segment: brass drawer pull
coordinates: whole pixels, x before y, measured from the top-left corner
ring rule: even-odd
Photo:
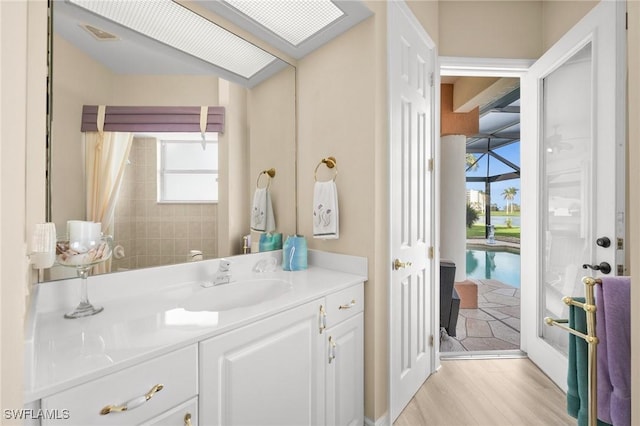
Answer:
[[[325,309],[323,305],[320,305],[319,327],[319,334],[322,334],[326,328],[326,313]]]
[[[184,417],[184,426],[192,426],[191,418],[191,414],[190,413],[186,413]]]
[[[135,409],[149,400],[153,397],[155,393],[163,389],[163,384],[158,384],[151,388],[146,394],[132,399],[128,401],[121,405],[116,406],[112,405],[108,405],[103,408],[100,412],[101,415],[106,415],[112,412],[120,412]]]
[[[350,309],[356,305],[356,301],[355,299],[351,299],[353,300],[348,304],[341,305],[339,306],[339,310],[343,310]]]
[[[330,336],[328,340],[329,342],[329,354],[328,361],[330,365],[336,357],[336,342],[334,341],[332,336]]]

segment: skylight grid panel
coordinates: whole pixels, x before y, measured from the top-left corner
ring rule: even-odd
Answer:
[[[143,1],[119,0],[104,1],[86,0],[70,0],[75,4],[170,46],[246,78],[249,78],[274,61],[275,57],[259,48],[185,8],[169,0],[147,0]]]
[[[267,0],[258,1],[254,0],[224,0],[230,5],[256,22],[293,45],[297,46],[344,15],[344,12],[329,0],[299,0],[295,1]]]

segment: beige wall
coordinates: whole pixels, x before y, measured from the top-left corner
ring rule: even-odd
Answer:
[[[386,238],[387,234],[386,121],[386,3],[371,2],[367,5],[374,11],[375,15],[298,62],[298,192],[299,232],[308,237],[310,248],[362,256],[369,258],[369,280],[365,287],[365,414],[370,419],[376,419],[387,411],[387,330],[386,309],[387,279]],[[336,157],[339,172],[336,180],[339,202],[340,236],[338,240],[312,240],[312,216],[314,169],[321,159],[329,156]],[[332,174],[321,166],[318,177],[325,179]]]
[[[270,187],[277,232],[281,232],[284,236],[296,234],[296,208],[290,208],[296,205],[296,87],[296,70],[292,67],[288,67],[247,92],[249,130],[250,160],[248,164],[249,184],[246,193],[252,195],[256,187],[256,180],[261,171],[271,168],[276,168],[276,175],[272,180]],[[262,187],[266,181],[264,177],[259,181]]]
[[[542,52],[542,2],[521,0],[513,1],[464,1],[446,0],[439,3],[439,55],[444,56],[477,57],[520,58],[538,58]]]
[[[27,238],[34,223],[44,222],[44,176],[43,172],[45,131],[43,119],[45,110],[46,74],[46,2],[0,2],[0,247],[0,406],[4,409],[18,409],[22,407],[24,353],[23,321],[25,309],[25,296],[30,277],[30,268],[26,265]],[[21,424],[21,422],[6,420],[3,415],[2,424]],[[28,167],[33,163],[37,168],[32,174]]]
[[[596,5],[599,0],[576,0],[572,1],[542,0],[542,46],[543,52],[547,50],[570,28],[574,25]]]

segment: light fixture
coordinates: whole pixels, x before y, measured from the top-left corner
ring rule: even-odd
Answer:
[[[73,4],[158,41],[244,78],[249,79],[278,59],[265,51],[182,6],[170,0],[139,1],[123,0],[68,0]]]
[[[296,47],[324,28],[346,14],[330,0],[302,0],[294,1],[272,0],[257,1],[253,0],[223,0],[228,4]]]

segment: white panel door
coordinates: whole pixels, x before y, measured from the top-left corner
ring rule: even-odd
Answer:
[[[561,300],[563,296],[584,296],[583,276],[597,276],[604,272],[582,267],[587,264],[599,268],[603,261],[612,267],[611,274],[623,274],[623,241],[618,247],[618,238],[624,237],[624,164],[625,124],[624,1],[602,1],[533,65],[522,82],[522,221],[522,319],[523,345],[530,358],[562,388],[566,390],[568,334],[561,329],[544,325],[544,317],[568,318],[568,308]],[[607,237],[611,242],[608,247],[597,245],[597,239]]]
[[[434,260],[429,258],[429,249],[434,243],[433,173],[428,169],[429,160],[433,158],[435,130],[434,86],[435,48],[433,43],[405,4],[393,1],[388,3],[389,98],[390,118],[390,263],[390,414],[393,422],[433,370],[434,349],[430,344],[430,336],[434,335],[434,313],[431,308],[434,297],[435,273]]]

